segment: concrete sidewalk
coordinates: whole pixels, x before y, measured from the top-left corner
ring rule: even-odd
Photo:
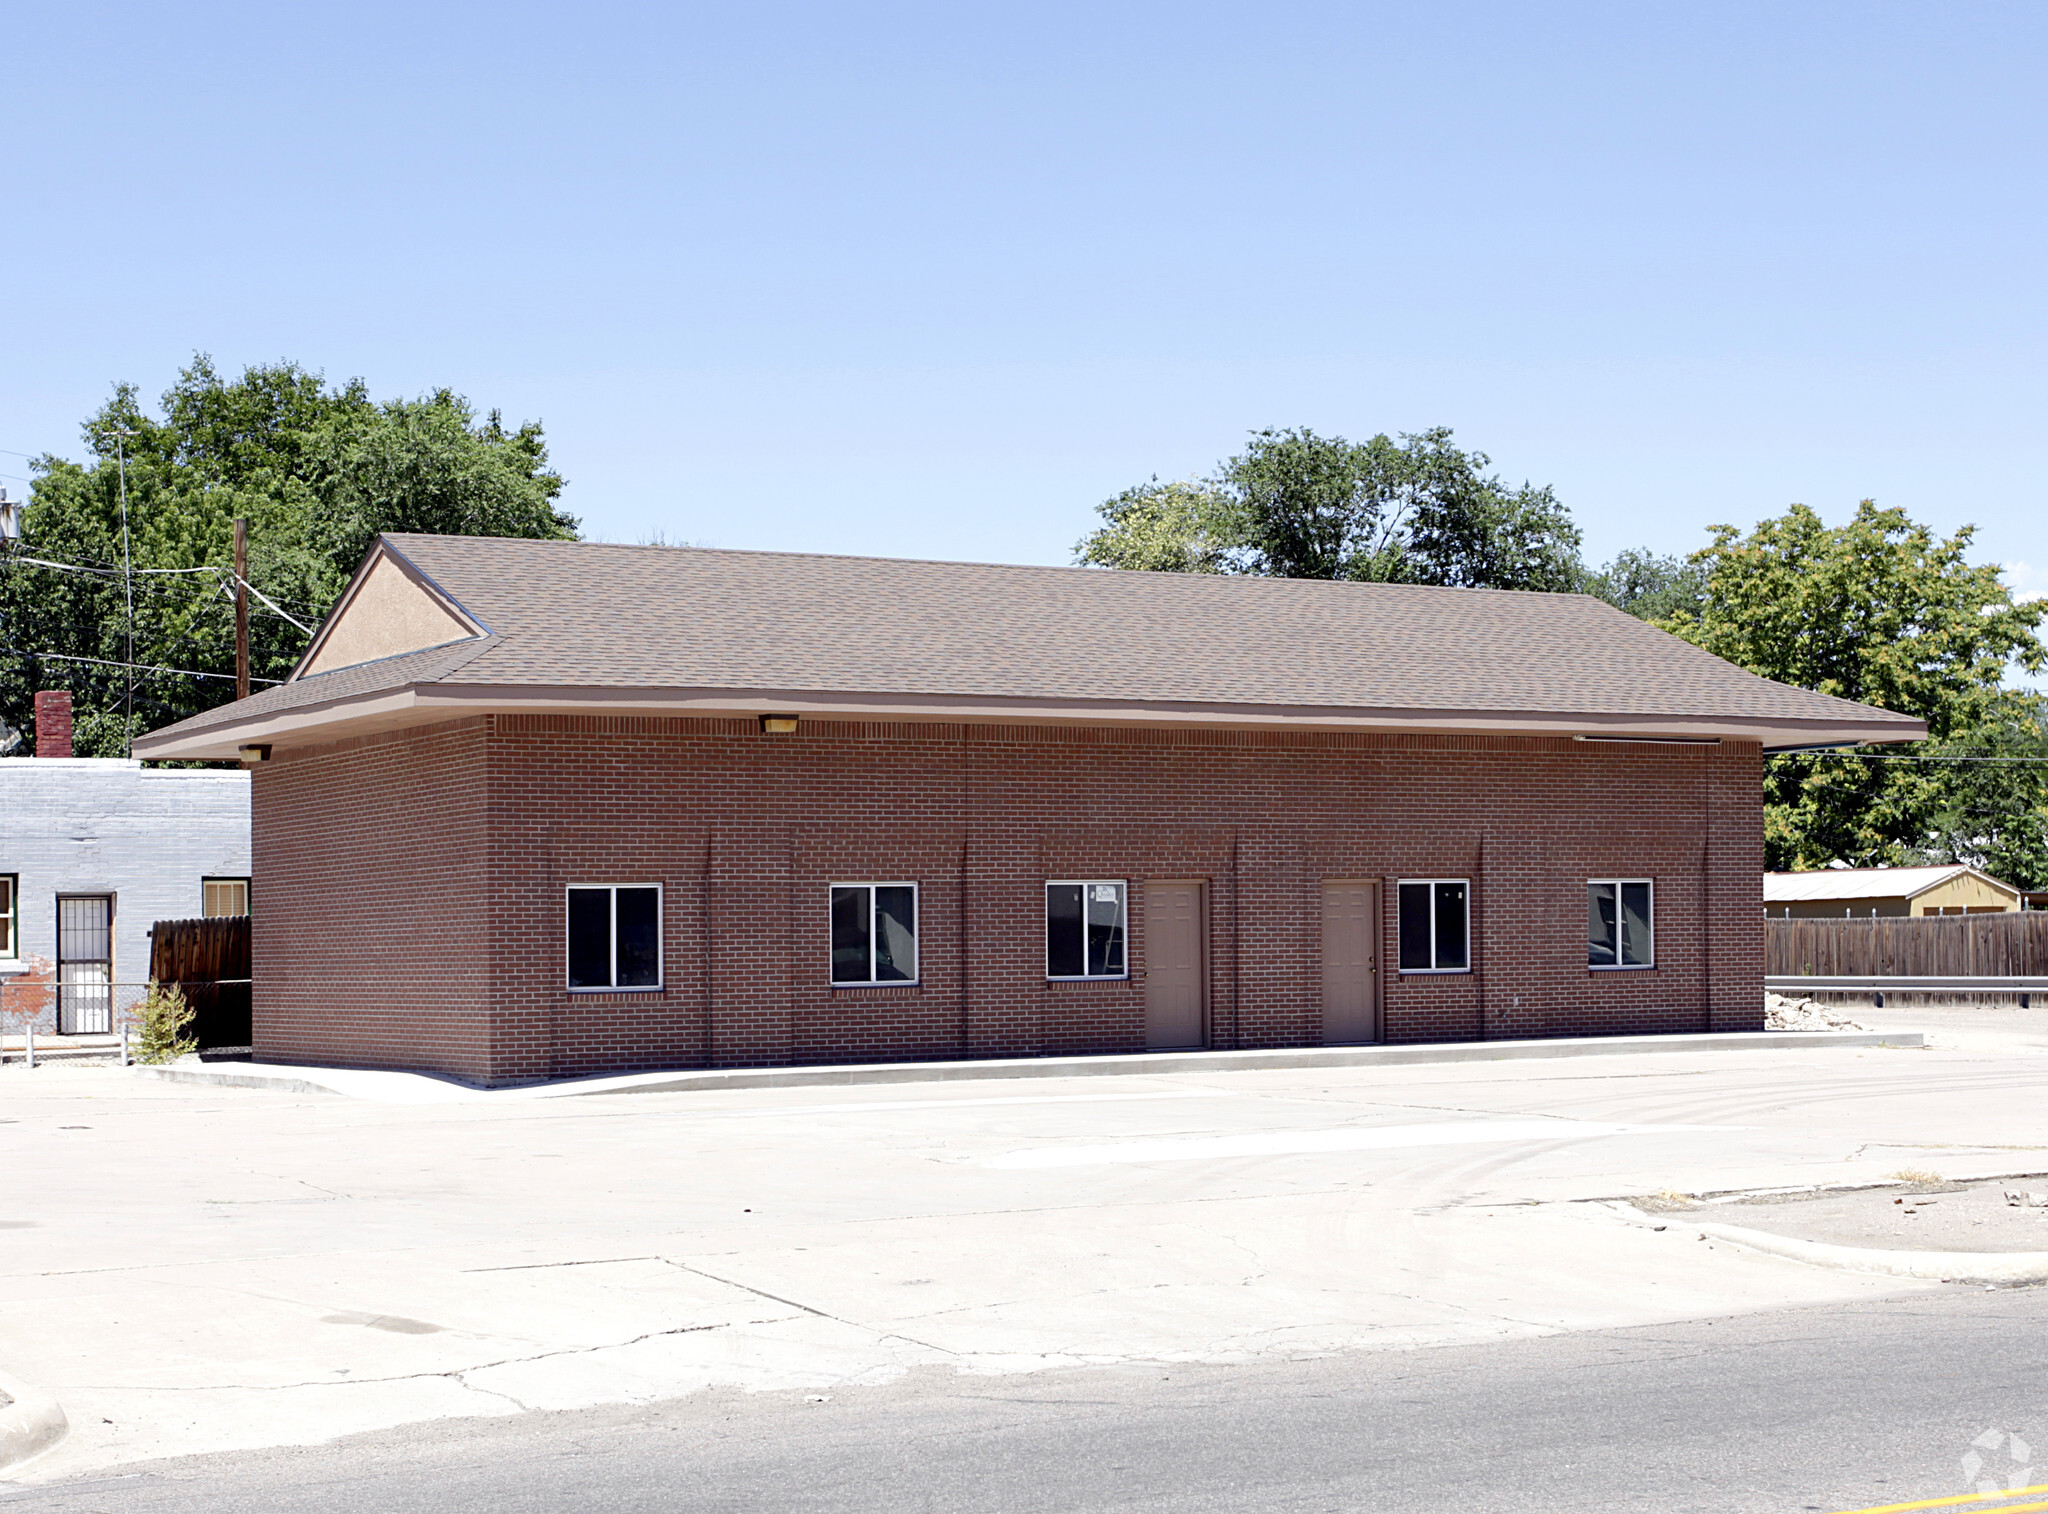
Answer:
[[[17,1475],[38,1479],[183,1452],[301,1442],[415,1420],[661,1399],[713,1386],[821,1391],[931,1366],[983,1375],[1137,1361],[1239,1362],[1642,1324],[1941,1286],[1828,1271],[1625,1223],[1583,1201],[1639,1194],[1883,1181],[1908,1166],[1959,1179],[2048,1166],[2040,1050],[1898,1050],[1802,1039],[1739,1056],[1694,1047],[1547,1059],[1244,1068],[1202,1059],[1191,1069],[868,1086],[718,1087],[567,1097],[482,1095],[412,1104],[139,1078],[119,1069],[0,1070],[0,1165],[9,1175],[0,1249],[0,1368],[53,1392],[72,1416],[71,1439]]]
[[[651,1072],[572,1079],[487,1090],[433,1074],[278,1063],[181,1061],[170,1067],[137,1067],[138,1076],[166,1081],[293,1093],[328,1093],[392,1103],[428,1103],[570,1097],[623,1093],[680,1092],[995,1080],[1378,1067],[1609,1056],[1884,1046],[1917,1047],[1923,1043],[1919,1032],[1763,1032],[1600,1037],[1058,1057],[848,1064],[828,1066]]]

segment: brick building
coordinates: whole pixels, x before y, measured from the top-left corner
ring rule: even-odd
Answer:
[[[487,1085],[634,1069],[1759,1028],[1762,1010],[1760,766],[1771,748],[1919,738],[1920,721],[1761,680],[1585,596],[423,536],[383,537],[287,684],[139,740],[143,757],[243,758],[254,766],[255,1044],[259,1059],[429,1069]]]

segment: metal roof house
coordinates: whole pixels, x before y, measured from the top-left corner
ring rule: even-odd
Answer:
[[[1765,874],[1763,882],[1766,915],[1789,918],[1878,917],[2017,912],[2023,907],[2022,891],[1974,868],[1959,863],[1918,867],[1858,869],[1823,869]]]
[[[1919,720],[1763,680],[1586,596],[395,534],[380,539],[286,684],[139,739],[140,757],[247,759],[254,773],[256,1041],[259,1058],[427,1068],[489,1084],[637,1068],[1697,1029],[1761,1024],[1761,753],[1774,748],[1919,739]]]

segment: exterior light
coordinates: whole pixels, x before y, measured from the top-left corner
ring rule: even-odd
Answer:
[[[759,717],[760,730],[765,734],[776,735],[791,735],[797,732],[799,725],[799,717],[792,715],[780,715],[764,714]]]
[[[9,499],[5,488],[0,488],[0,541],[10,542],[19,540],[22,534],[22,516],[23,506],[20,502]]]
[[[245,767],[257,765],[270,759],[272,747],[268,744],[239,745],[238,754],[241,762]]]

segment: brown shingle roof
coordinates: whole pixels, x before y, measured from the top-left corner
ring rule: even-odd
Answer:
[[[493,634],[484,638],[304,678],[170,728],[162,736],[418,685],[616,690],[752,690],[949,698],[1019,698],[1125,706],[1289,707],[1339,711],[1475,711],[1840,723],[1920,734],[1919,721],[1759,678],[1591,597],[1428,587],[397,534],[385,540]]]

